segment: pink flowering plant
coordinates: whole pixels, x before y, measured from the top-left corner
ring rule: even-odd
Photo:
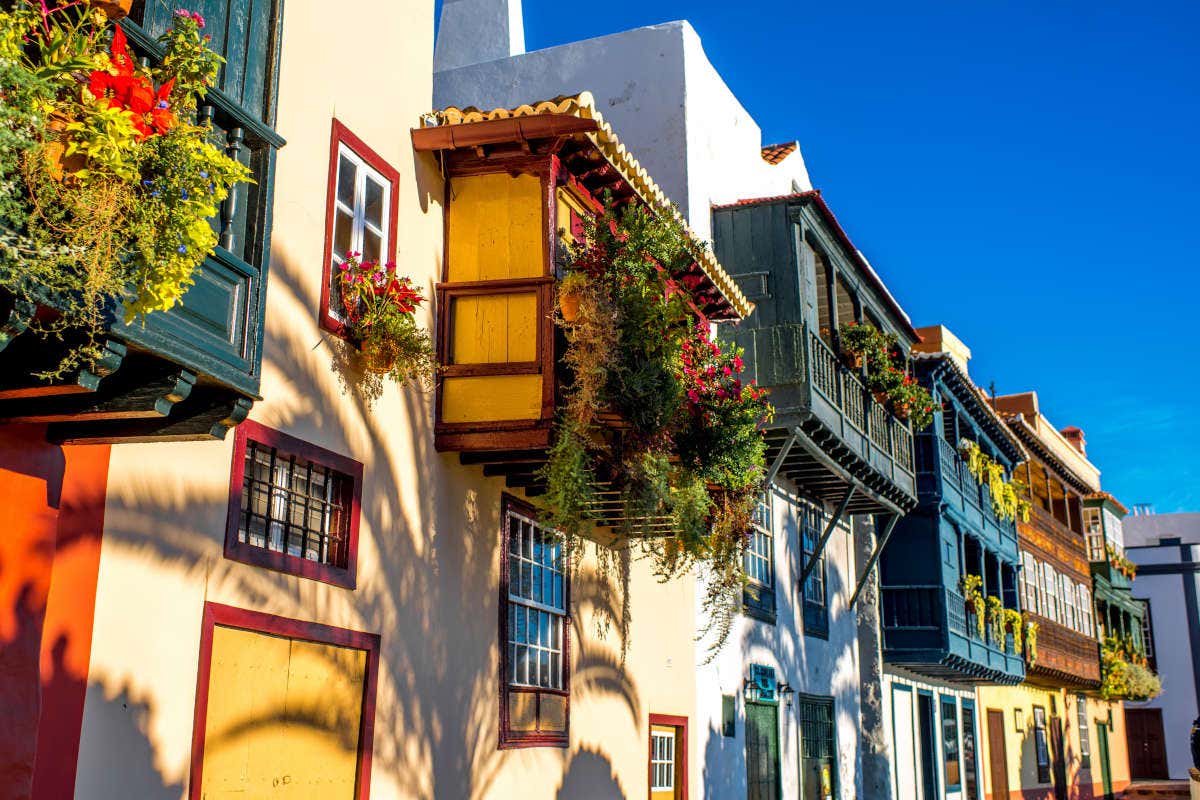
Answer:
[[[361,260],[361,253],[348,252],[339,267],[338,279],[347,332],[358,344],[364,356],[367,368],[373,372],[386,375],[401,385],[412,382],[427,386],[431,384],[437,369],[435,351],[428,331],[418,326],[415,319],[416,310],[426,300],[408,277],[396,276],[396,263]]]

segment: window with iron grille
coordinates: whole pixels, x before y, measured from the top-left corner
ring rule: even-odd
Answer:
[[[804,634],[822,637],[828,636],[829,624],[827,602],[826,561],[824,552],[816,554],[816,549],[823,532],[825,522],[823,510],[813,503],[802,501],[797,506],[803,554],[802,569],[815,559],[815,564],[803,586]]]
[[[752,615],[770,622],[775,620],[774,556],[772,495],[768,491],[760,497],[753,516],[748,545],[743,559],[747,581],[743,593],[743,602],[745,610]]]
[[[1034,730],[1034,740],[1038,783],[1050,783],[1050,758],[1048,742],[1045,709],[1040,706],[1033,706]]]
[[[502,567],[505,578],[502,582],[503,623],[501,628],[502,662],[501,746],[512,747],[544,745],[566,747],[569,686],[569,587],[563,542],[556,532],[539,524],[533,509],[506,496],[503,511]]]
[[[353,589],[355,582],[359,496],[363,465],[353,460],[248,420],[238,427],[235,441],[225,553],[229,558]]]
[[[834,721],[834,703],[831,697],[799,696],[799,719],[802,765],[803,797],[823,798],[837,796],[837,787],[835,761],[836,749]]]
[[[675,733],[656,730],[652,732],[651,775],[651,792],[666,791],[673,791],[675,780]]]

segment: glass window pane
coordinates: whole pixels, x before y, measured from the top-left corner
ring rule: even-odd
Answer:
[[[365,204],[365,218],[367,222],[372,224],[378,228],[383,230],[384,216],[384,207],[385,187],[368,175],[366,179]]]
[[[348,159],[343,155],[339,157],[337,198],[347,206],[353,208],[357,170],[353,162]]]
[[[362,251],[364,260],[371,261],[379,261],[382,245],[380,236],[369,230],[364,230]]]
[[[333,248],[333,255],[339,259],[343,258],[347,252],[353,250],[352,238],[353,222],[352,217],[339,208],[335,213]]]

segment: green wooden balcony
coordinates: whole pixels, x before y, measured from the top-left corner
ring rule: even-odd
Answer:
[[[851,484],[858,488],[847,509],[851,513],[880,513],[911,509],[917,503],[912,428],[879,404],[854,372],[844,366],[827,344],[804,323],[786,323],[763,328],[737,328],[723,335],[744,349],[749,376],[767,389],[776,414],[766,433],[770,447],[768,462],[776,458],[792,435],[802,438],[804,447],[791,447],[784,457],[780,473],[798,482],[822,499],[839,502]]]
[[[233,0],[205,5],[208,28],[217,32],[213,45],[227,60],[216,88],[210,90],[199,112],[229,156],[249,166],[254,182],[236,187],[211,222],[220,242],[195,276],[195,283],[176,307],[127,326],[121,307],[108,308],[101,344],[105,357],[60,379],[48,381],[33,377],[57,365],[71,337],[64,344],[28,332],[32,320],[54,318],[53,301],[30,306],[0,293],[0,423],[45,423],[50,441],[77,443],[218,439],[245,417],[259,393],[270,238],[275,151],[285,142],[273,129],[278,15],[270,4],[256,3],[251,10]],[[139,5],[134,18],[121,23],[137,55],[152,60],[162,56],[156,38],[169,24],[173,8],[166,3]],[[232,15],[255,28],[255,36],[225,41],[223,17]]]

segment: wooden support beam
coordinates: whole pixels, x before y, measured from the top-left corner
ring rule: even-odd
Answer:
[[[186,400],[174,405],[166,417],[148,420],[108,420],[52,423],[47,430],[47,440],[61,444],[107,444],[145,442],[221,440],[234,427],[247,417],[254,401],[227,390],[214,387],[196,387]]]
[[[848,506],[856,491],[855,485],[851,484],[847,489],[845,494],[833,516],[831,517],[815,547],[811,556],[804,565],[799,581],[800,587],[804,587],[808,578],[815,568],[832,533]]]
[[[127,363],[122,369],[101,383],[96,392],[76,392],[58,396],[12,399],[0,402],[0,421],[34,423],[131,419],[153,419],[167,416],[175,405],[188,397],[197,380],[195,374],[164,362],[143,359],[137,364]]]
[[[893,514],[889,518],[883,534],[870,556],[866,567],[858,580],[856,587],[849,602],[848,607],[853,610],[855,603],[876,565],[884,548],[889,540],[899,519],[899,514]]]

